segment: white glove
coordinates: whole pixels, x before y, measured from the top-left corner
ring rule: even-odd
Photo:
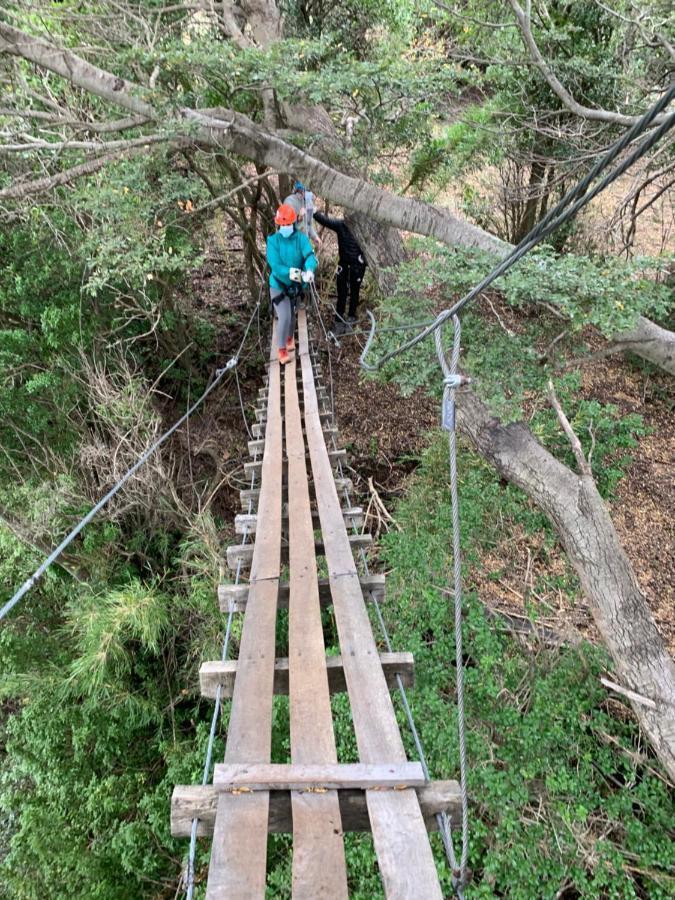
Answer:
[[[291,280],[297,282],[301,282],[302,278],[302,271],[298,268],[289,268],[289,276]]]
[[[302,281],[307,284],[314,283],[314,272],[310,270],[302,271]]]

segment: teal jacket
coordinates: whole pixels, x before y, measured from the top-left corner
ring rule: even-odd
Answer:
[[[304,233],[295,230],[292,235],[287,238],[282,237],[278,231],[267,238],[267,261],[271,271],[269,281],[271,287],[282,291],[293,284],[290,278],[289,272],[291,268],[315,271],[317,267],[317,261],[308,238]]]

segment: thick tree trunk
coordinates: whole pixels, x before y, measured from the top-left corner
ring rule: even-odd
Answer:
[[[618,334],[613,337],[626,351],[630,351],[653,363],[671,374],[675,375],[675,333],[662,328],[645,317],[640,316],[633,329]]]
[[[606,507],[590,475],[577,476],[542,447],[523,422],[503,425],[489,414],[485,406],[472,391],[458,394],[458,422],[483,457],[489,460],[503,477],[520,487],[550,518],[579,577],[595,621],[613,661],[619,680],[623,686],[652,701],[655,707],[631,700],[636,716],[670,778],[675,780],[675,669],[653,620],[630,563],[621,545]]]
[[[206,145],[235,153],[281,172],[294,172],[316,191],[336,203],[390,227],[434,237],[446,244],[475,247],[503,255],[511,249],[509,245],[479,228],[455,216],[446,209],[395,195],[374,186],[360,178],[343,173],[284,140],[279,134],[258,125],[245,116],[228,109],[195,110],[181,109],[182,118],[200,124],[199,140]],[[0,51],[19,56],[60,75],[73,84],[150,121],[161,118],[150,102],[152,92],[98,68],[67,50],[58,48],[0,21]],[[636,341],[632,330],[627,336],[631,351],[652,361],[670,358],[674,335],[645,319],[641,322],[650,333],[648,342]],[[176,139],[180,137],[181,125],[176,122]],[[625,335],[617,334],[614,339],[621,342]],[[263,11],[267,0],[260,0],[260,6]]]

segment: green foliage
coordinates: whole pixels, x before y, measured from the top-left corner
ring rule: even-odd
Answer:
[[[524,496],[510,487],[502,488],[494,472],[464,447],[460,456],[460,491],[462,507],[462,536],[469,588],[465,603],[464,644],[467,656],[466,685],[471,815],[470,863],[475,879],[466,896],[555,897],[563,885],[583,896],[668,897],[673,886],[672,867],[675,860],[670,824],[671,800],[665,782],[635,760],[639,735],[630,718],[618,720],[609,714],[598,678],[607,662],[604,652],[588,646],[557,651],[528,651],[496,629],[470,588],[472,576],[468,565],[506,529],[540,529]],[[385,610],[395,645],[415,652],[417,678],[412,704],[434,777],[456,777],[458,770],[453,664],[454,646],[452,600],[439,589],[451,583],[450,512],[446,438],[439,437],[425,454],[406,499],[397,506],[396,519],[403,530],[386,535],[384,554],[390,598]],[[499,523],[493,511],[500,509]]]
[[[5,673],[3,696],[6,712],[2,734],[5,751],[0,777],[0,840],[2,847],[0,896],[32,900],[61,897],[123,898],[162,895],[175,892],[175,860],[184,852],[184,843],[171,840],[169,832],[169,802],[173,784],[199,782],[211,707],[186,687],[197,683],[197,665],[222,642],[222,620],[216,611],[212,551],[194,532],[177,553],[176,564],[188,579],[169,569],[170,592],[132,578],[101,594],[75,588],[52,572],[0,634],[0,663]],[[3,562],[0,574],[6,575],[7,562]],[[0,529],[0,548],[6,540]]]

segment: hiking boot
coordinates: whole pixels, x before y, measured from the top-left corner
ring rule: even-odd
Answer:
[[[289,354],[286,348],[280,348],[278,351],[279,364],[284,365],[289,362]]]
[[[291,336],[287,338],[286,345],[286,349],[289,353],[295,351],[295,341],[293,336]]]

